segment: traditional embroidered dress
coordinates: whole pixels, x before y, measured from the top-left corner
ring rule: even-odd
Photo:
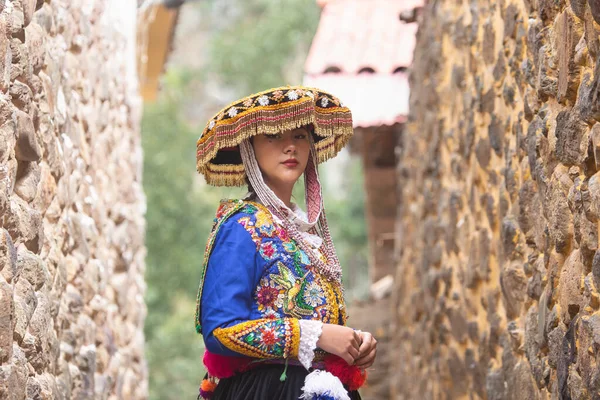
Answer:
[[[310,125],[315,136],[313,160],[307,167],[307,190],[308,216],[296,205],[292,210],[271,201],[264,206],[260,198],[222,201],[218,209],[206,249],[196,315],[196,330],[203,335],[206,348],[204,360],[209,376],[201,385],[199,397],[223,399],[360,399],[357,390],[365,381],[365,373],[337,357],[315,348],[324,323],[346,325],[346,316],[339,264],[333,250],[324,215],[316,169],[316,163],[336,154],[351,134],[351,116],[335,97],[315,89],[287,87],[256,94],[229,106],[209,122],[198,147],[198,169],[211,184],[238,185],[246,181],[246,168],[252,168],[253,155],[246,140],[253,134],[270,133]],[[258,177],[248,174],[253,184],[264,185]],[[268,199],[269,193],[259,196]]]

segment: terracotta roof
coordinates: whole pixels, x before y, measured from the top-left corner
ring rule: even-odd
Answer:
[[[313,41],[305,66],[305,85],[315,86],[332,92],[341,98],[353,111],[355,118],[355,126],[372,126],[403,121],[408,113],[408,87],[405,70],[412,64],[413,52],[416,40],[417,23],[405,23],[400,20],[401,13],[423,6],[423,0],[330,0],[325,2],[318,29]]]
[[[320,88],[330,92],[336,96],[351,109],[353,117],[353,126],[358,127],[364,127],[395,124],[405,122],[408,114],[409,96],[409,85],[406,73],[392,75],[374,74],[362,74],[356,75],[342,74],[306,75],[304,81],[305,86]]]

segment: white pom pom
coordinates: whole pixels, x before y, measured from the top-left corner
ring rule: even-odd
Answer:
[[[303,393],[300,399],[305,400],[309,400],[313,398],[313,396],[327,395],[337,400],[350,400],[348,394],[340,380],[335,376],[328,372],[319,370],[315,370],[306,376],[302,390]]]

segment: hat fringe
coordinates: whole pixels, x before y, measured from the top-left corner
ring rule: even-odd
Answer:
[[[335,156],[349,140],[353,133],[352,118],[350,110],[342,106],[337,106],[328,108],[316,106],[317,97],[304,96],[295,100],[282,103],[263,106],[254,105],[246,109],[240,106],[227,109],[218,114],[210,130],[206,130],[197,143],[197,171],[204,175],[208,184],[219,186],[243,186],[246,182],[246,176],[243,165],[229,164],[215,164],[211,162],[220,150],[237,147],[242,141],[261,134],[274,134],[312,124],[314,128],[314,133],[322,139],[316,143],[317,161],[321,163]],[[231,117],[225,118],[227,112]]]

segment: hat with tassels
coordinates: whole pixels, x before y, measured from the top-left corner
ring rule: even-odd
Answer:
[[[207,183],[216,186],[241,186],[246,184],[246,173],[238,145],[244,140],[260,134],[273,134],[303,126],[311,126],[314,139],[317,159],[319,163],[335,156],[349,140],[353,132],[351,111],[341,103],[338,98],[322,90],[298,86],[287,86],[264,91],[244,98],[230,104],[210,119],[197,143],[197,171],[204,175]]]

